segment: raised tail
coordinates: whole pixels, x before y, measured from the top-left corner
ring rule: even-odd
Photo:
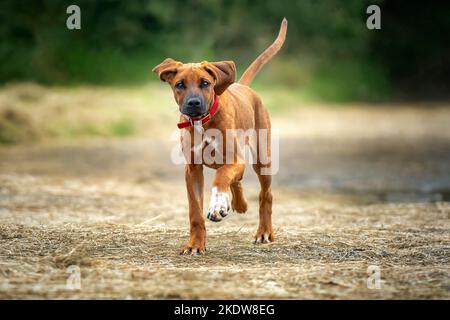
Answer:
[[[288,22],[286,18],[283,18],[279,32],[279,33],[275,41],[261,54],[253,62],[247,69],[243,74],[239,80],[240,84],[249,86],[255,77],[261,69],[265,63],[266,63],[280,50],[285,40],[287,29]]]

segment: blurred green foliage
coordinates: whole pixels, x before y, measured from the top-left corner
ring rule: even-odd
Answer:
[[[132,119],[133,118],[127,117],[129,118],[124,118],[112,124],[111,128],[111,132],[113,136],[125,137],[134,135],[137,131],[136,125],[135,124]]]
[[[422,71],[422,65],[430,65],[432,75],[437,67],[441,71],[443,66],[434,62],[440,58],[439,52],[449,47],[441,41],[442,31],[423,38],[428,31],[448,27],[448,4],[441,10],[426,10],[410,2],[404,6],[385,1],[344,0],[261,1],[239,0],[131,0],[127,1],[113,0],[1,0],[0,5],[0,57],[1,61],[0,82],[30,80],[48,84],[124,84],[144,82],[156,78],[149,73],[153,66],[168,56],[183,61],[234,59],[241,74],[255,57],[274,40],[283,16],[289,19],[288,37],[284,48],[257,80],[262,84],[275,83],[304,91],[308,96],[337,101],[386,99],[390,96],[393,88],[400,85],[401,80]],[[366,28],[366,7],[374,3],[382,6],[382,30],[372,31]],[[75,31],[66,29],[66,7],[76,3],[81,9],[82,29]],[[419,31],[419,37],[410,32],[409,27]],[[419,19],[402,18],[411,14]],[[415,25],[421,21],[421,30]],[[436,11],[439,17],[433,19]]]

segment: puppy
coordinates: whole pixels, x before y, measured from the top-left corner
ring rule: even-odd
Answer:
[[[259,225],[254,238],[254,243],[268,243],[274,241],[274,234],[272,226],[272,209],[270,143],[270,120],[269,115],[260,98],[249,86],[264,64],[272,58],[281,48],[285,40],[287,28],[287,20],[283,19],[278,36],[272,45],[267,48],[249,67],[243,74],[239,81],[235,84],[236,68],[233,61],[190,63],[185,64],[168,58],[153,69],[162,81],[168,83],[171,87],[180,112],[181,145],[187,163],[185,167],[185,179],[189,204],[190,238],[186,245],[181,249],[182,254],[204,253],[206,249],[206,230],[203,215],[203,192],[204,186],[203,165],[216,169],[207,216],[212,221],[217,222],[222,220],[231,209],[239,213],[246,213],[247,203],[241,183],[245,168],[242,149],[246,145],[251,148],[254,170],[258,177],[261,189],[259,195]],[[246,134],[242,140],[242,132],[250,132],[258,133],[251,138]],[[213,158],[205,159],[205,152],[208,148]],[[195,139],[200,134],[201,139]],[[225,138],[218,142],[220,137]],[[230,200],[229,190],[232,196]]]

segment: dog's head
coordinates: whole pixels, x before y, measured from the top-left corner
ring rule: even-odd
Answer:
[[[192,118],[198,117],[206,113],[209,109],[214,99],[214,95],[220,95],[235,81],[236,71],[234,62],[230,61],[210,62],[204,61],[200,63],[190,63],[184,64],[175,60],[168,58],[152,70],[157,73],[160,79],[164,82],[169,83],[174,93],[175,100],[179,106],[180,112]]]

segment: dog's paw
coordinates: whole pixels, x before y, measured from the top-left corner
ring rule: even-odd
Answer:
[[[204,254],[206,250],[205,246],[204,245],[200,245],[192,244],[190,241],[189,243],[182,247],[181,252],[180,250],[180,255],[191,255]]]
[[[238,213],[244,213],[247,211],[248,207],[247,201],[244,195],[241,183],[237,182],[238,183],[231,184],[230,189],[232,193],[231,208],[232,206],[233,212],[234,211]]]
[[[247,202],[245,199],[246,198],[239,199],[233,196],[232,203],[231,202],[232,208],[232,209],[238,213],[244,213],[246,212],[248,207]]]
[[[207,218],[212,221],[217,222],[221,221],[223,218],[227,216],[230,209],[230,203],[229,196],[227,192],[219,192],[215,186],[212,190],[209,208],[207,214]]]
[[[269,230],[266,231],[262,230],[258,230],[254,238],[254,244],[266,243],[270,243],[274,241],[274,236],[273,231],[269,231]]]

